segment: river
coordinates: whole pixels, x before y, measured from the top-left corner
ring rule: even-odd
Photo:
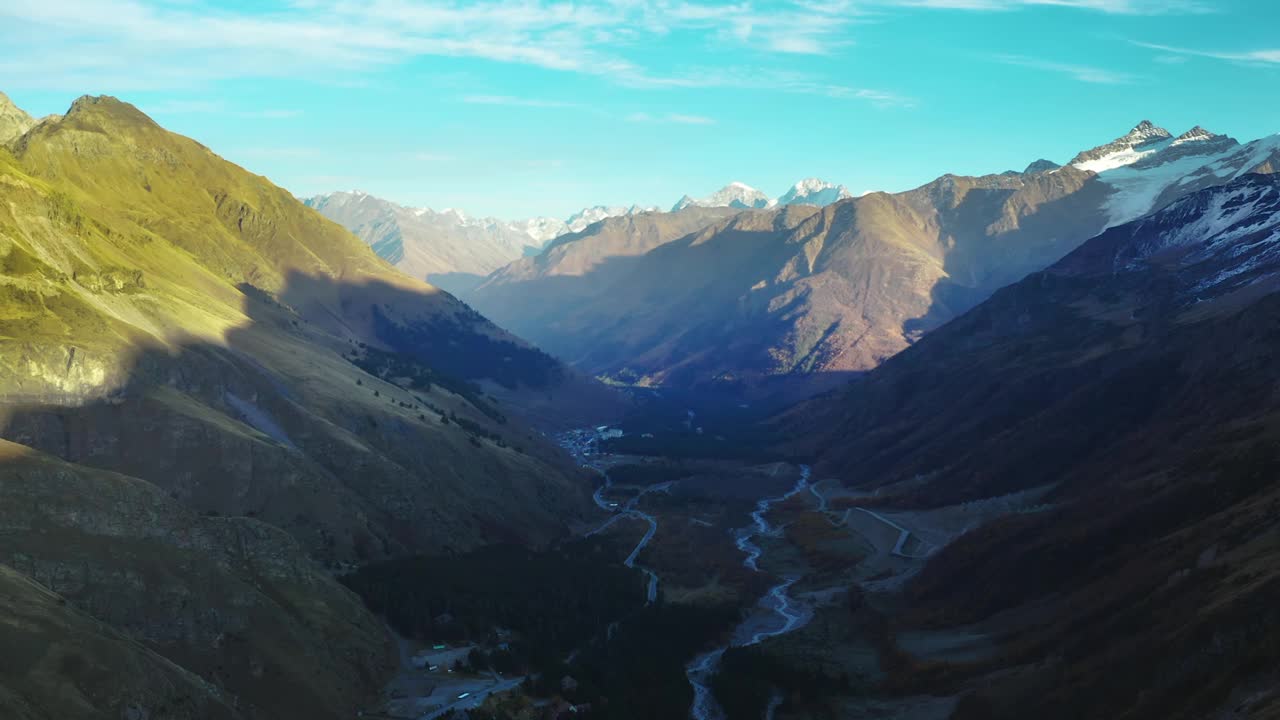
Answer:
[[[766,639],[788,633],[806,624],[811,616],[809,609],[796,602],[788,593],[797,578],[789,577],[773,586],[761,599],[751,613],[734,629],[729,644],[713,649],[694,658],[686,667],[687,675],[694,692],[694,699],[690,709],[690,717],[694,720],[723,720],[724,714],[711,690],[710,683],[717,671],[725,651],[730,647],[743,647],[757,644]],[[783,495],[758,501],[752,515],[752,525],[738,530],[737,546],[744,554],[743,566],[760,573],[758,562],[763,552],[754,538],[769,535],[780,530],[768,522],[766,515],[773,505],[787,500],[808,488],[811,468],[802,464],[800,478],[792,489]],[[776,710],[776,704],[771,700],[771,710]]]

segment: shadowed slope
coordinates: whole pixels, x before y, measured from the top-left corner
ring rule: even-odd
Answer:
[[[780,422],[798,448],[817,456],[818,469],[874,494],[857,503],[892,508],[929,508],[977,502],[1032,488],[1050,488],[1036,512],[1015,514],[962,534],[935,555],[908,588],[894,631],[965,627],[1001,641],[1001,652],[987,661],[906,664],[895,682],[914,689],[972,690],[955,717],[1134,718],[1275,717],[1280,700],[1273,690],[1280,645],[1276,598],[1280,592],[1280,542],[1273,516],[1280,500],[1280,416],[1274,398],[1280,379],[1280,281],[1280,178],[1256,175],[1188,196],[1159,212],[1096,237],[1054,266],[1009,287],[844,389],[800,406]]]

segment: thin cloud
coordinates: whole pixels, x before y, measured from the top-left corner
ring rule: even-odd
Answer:
[[[1244,64],[1261,65],[1267,65],[1280,64],[1280,49],[1267,49],[1244,51],[1212,51],[1192,49],[1174,46],[1136,41],[1129,41],[1136,46],[1184,57],[1201,57]]]
[[[988,11],[1009,11],[1041,7],[1053,7],[1093,11],[1109,14],[1139,15],[1198,14],[1216,12],[1217,8],[1200,0],[882,0],[881,4],[902,7],[953,10]]]
[[[301,116],[303,111],[287,109],[239,110],[228,109],[222,102],[206,100],[169,100],[156,103],[142,103],[141,107],[146,113],[158,115],[189,114],[211,114],[254,119],[285,119]]]
[[[653,115],[642,112],[638,112],[627,115],[626,120],[630,122],[641,123],[661,123],[695,125],[712,125],[717,122],[712,118],[703,116],[672,113]]]
[[[1133,75],[1090,66],[1063,63],[1018,55],[999,55],[994,57],[996,61],[1009,65],[1029,68],[1066,75],[1084,83],[1115,85],[1133,83],[1136,79]]]
[[[545,108],[575,108],[582,107],[581,103],[553,100],[521,97],[502,95],[469,95],[461,98],[462,102],[469,104]]]
[[[448,154],[428,151],[420,151],[413,154],[412,156],[415,161],[426,163],[444,163],[452,161],[454,157]]]
[[[306,159],[320,157],[323,153],[319,148],[309,147],[294,147],[273,146],[269,147],[250,147],[240,149],[236,154],[248,157],[280,159]]]
[[[10,59],[0,61],[0,73],[26,86],[72,90],[95,87],[119,91],[204,86],[220,80],[245,77],[323,77],[328,84],[358,83],[361,77],[421,57],[440,56],[476,58],[599,77],[625,87],[745,87],[729,77],[740,68],[725,65],[716,72],[717,82],[662,75],[625,56],[631,49],[660,43],[671,34],[695,35],[757,55],[830,55],[852,43],[850,28],[865,14],[849,2],[799,0],[765,8],[751,2],[697,2],[686,0],[599,0],[595,2],[488,0],[471,3],[416,3],[394,0],[361,3],[348,0],[278,0],[253,11],[213,8],[206,4],[157,0],[50,0],[40,3],[0,3],[0,42],[11,50]],[[754,89],[809,93],[793,84],[758,82]],[[820,86],[820,78],[807,78],[809,85]],[[58,50],[76,46],[75,54]]]

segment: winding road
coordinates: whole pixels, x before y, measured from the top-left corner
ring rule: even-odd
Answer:
[[[629,568],[638,568],[649,578],[646,587],[646,605],[656,602],[660,580],[657,574],[650,569],[636,564],[638,556],[654,537],[658,529],[658,521],[654,516],[639,510],[636,506],[644,495],[657,492],[668,493],[676,481],[670,481],[646,487],[620,508],[605,497],[605,493],[613,486],[612,480],[607,471],[589,462],[586,453],[572,445],[567,441],[561,442],[579,461],[582,465],[603,472],[605,482],[593,492],[593,501],[602,510],[613,512],[612,516],[599,526],[587,533],[587,537],[601,533],[621,519],[626,517],[643,519],[650,526],[641,539],[624,561],[624,565]],[[588,440],[588,447],[596,441]]]
[[[862,512],[898,531],[899,535],[895,545],[889,553],[896,556],[909,559],[925,559],[936,549],[920,538],[920,543],[928,548],[920,554],[908,554],[903,550],[912,535],[911,531],[878,513],[865,508],[857,507],[846,511],[844,522],[847,526],[849,513],[855,510]]]

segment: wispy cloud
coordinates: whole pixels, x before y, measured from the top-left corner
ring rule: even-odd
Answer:
[[[214,100],[179,100],[175,99],[152,103],[143,103],[141,109],[150,114],[158,115],[189,114],[211,114],[254,119],[287,119],[303,115],[301,110],[281,109],[243,110],[231,109],[221,102]]]
[[[412,154],[414,160],[425,163],[445,163],[454,160],[453,156],[449,154],[430,151],[419,151]]]
[[[247,157],[281,159],[305,159],[318,157],[323,154],[319,148],[309,147],[265,146],[241,148],[235,154]]]
[[[958,10],[989,11],[1007,11],[1039,7],[1054,7],[1094,11],[1109,14],[1140,15],[1195,14],[1216,12],[1217,8],[1203,0],[881,0],[882,4],[903,7]]]
[[[519,107],[550,108],[577,108],[583,106],[579,103],[565,101],[500,95],[468,95],[461,98],[463,102],[468,104],[514,106]]]
[[[359,77],[421,57],[440,56],[477,58],[599,77],[618,85],[640,88],[731,87],[788,92],[814,92],[867,101],[882,106],[898,104],[885,93],[870,95],[814,77],[786,81],[735,78],[743,63],[777,67],[771,56],[834,54],[853,43],[851,29],[865,14],[852,0],[790,0],[767,6],[750,1],[670,0],[481,0],[477,2],[410,2],[406,0],[275,0],[250,9],[224,8],[190,0],[48,0],[37,3],[0,3],[0,44],[11,51],[0,62],[0,75],[44,89],[108,88],[118,91],[197,87],[231,77],[322,77],[330,83],[359,82]],[[706,73],[671,75],[646,66],[628,55],[677,35],[707,47],[722,45],[733,51],[732,61]]]
[[[1035,69],[1069,76],[1081,82],[1096,84],[1126,84],[1134,82],[1137,78],[1130,74],[1089,66],[1058,62],[1019,55],[996,55],[993,59],[1004,64]]]
[[[669,113],[655,115],[638,111],[627,116],[626,120],[630,122],[643,123],[663,123],[693,125],[711,125],[716,123],[715,119],[705,116]]]
[[[1280,48],[1236,51],[1201,50],[1137,41],[1130,41],[1133,45],[1182,57],[1201,57],[1244,64],[1261,65],[1271,65],[1280,64]]]

